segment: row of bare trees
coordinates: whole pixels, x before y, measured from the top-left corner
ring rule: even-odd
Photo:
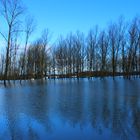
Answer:
[[[131,22],[127,23],[126,23],[122,17],[115,23],[111,23],[105,30],[101,30],[96,27],[93,29],[91,29],[86,37],[81,33],[77,32],[76,34],[70,34],[65,38],[61,38],[56,44],[55,50],[53,55],[55,62],[55,68],[57,69],[56,72],[61,75],[70,75],[74,74],[78,76],[82,76],[82,73],[87,76],[93,76],[97,74],[101,75],[100,76],[108,74],[114,76],[120,74],[118,75],[123,75],[127,76],[135,74],[139,74],[140,70],[140,18],[138,17],[134,18]]]
[[[78,76],[76,77],[85,76],[93,76],[97,75],[101,76],[108,75],[108,74],[114,76],[120,74],[127,76],[131,74],[139,74],[140,70],[140,18],[136,16],[133,20],[126,23],[122,17],[116,22],[109,25],[106,29],[102,30],[97,27],[90,30],[86,36],[80,32],[72,33],[68,34],[65,38],[61,37],[53,45],[49,45],[49,41],[50,35],[48,30],[44,30],[40,38],[33,42],[34,43],[29,43],[29,40],[33,33],[35,27],[33,18],[26,18],[25,23],[20,21],[24,10],[20,0],[0,0],[0,6],[1,10],[0,13],[3,17],[4,21],[6,24],[6,32],[3,33],[0,28],[0,36],[4,39],[5,43],[5,49],[1,49],[0,58],[0,79],[3,79],[6,85],[6,80],[13,79],[42,78],[46,76],[54,76],[67,77]],[[20,42],[22,37],[22,43]]]
[[[47,53],[45,48],[44,53],[45,53],[43,59],[43,64],[41,60],[43,55],[40,53],[40,55],[35,53],[32,51],[38,48],[38,54],[42,50],[43,42],[37,45],[36,43],[29,47],[29,51],[31,47],[31,53],[35,55],[35,59],[28,54],[27,58],[32,57],[33,61],[38,60],[35,64],[32,62],[32,68],[39,65],[40,71],[34,69],[34,74],[37,75],[50,75],[52,76],[57,75],[61,77],[65,77],[78,76],[76,77],[85,76],[89,76],[100,75],[98,76],[110,75],[114,76],[117,75],[121,75],[128,76],[134,74],[139,74],[140,70],[140,19],[137,17],[132,20],[132,21],[128,23],[124,22],[123,18],[120,18],[117,23],[112,23],[104,30],[100,30],[96,27],[90,30],[87,36],[80,32],[76,32],[75,34],[70,33],[66,38],[60,37],[58,41],[53,45],[51,47]],[[45,65],[44,70],[42,68],[43,65]],[[46,36],[45,36],[40,38],[42,39]],[[46,45],[48,49],[48,47],[47,42]],[[28,72],[25,73],[28,74]]]

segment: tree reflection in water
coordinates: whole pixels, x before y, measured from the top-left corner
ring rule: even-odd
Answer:
[[[29,83],[19,87],[11,87],[7,89],[2,88],[0,95],[0,139],[12,139],[16,140],[23,139],[38,139],[42,140],[47,139],[51,140],[58,139],[84,139],[88,140],[95,139],[134,139],[140,139],[140,94],[139,79],[132,80],[128,80],[121,78],[112,79],[110,78],[105,78],[103,79],[94,79],[89,81],[86,79],[80,79],[79,81],[72,79],[66,80],[57,80],[55,81],[51,80],[43,83],[38,82],[30,84]]]

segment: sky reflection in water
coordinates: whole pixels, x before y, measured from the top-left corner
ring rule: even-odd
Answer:
[[[74,140],[89,140],[98,139],[102,140],[107,139],[114,140],[131,139],[135,140],[140,139],[140,85],[139,87],[140,79],[135,79],[129,80],[121,78],[115,78],[115,81],[111,78],[100,79],[95,79],[90,80],[86,79],[80,79],[78,82],[76,79],[64,80],[49,80],[45,82],[41,81],[35,82],[27,82],[22,85],[17,84],[6,89],[2,86],[0,89],[0,139],[5,140],[20,140],[24,139],[29,140]]]

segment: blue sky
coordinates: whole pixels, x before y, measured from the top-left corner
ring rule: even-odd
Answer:
[[[126,20],[130,20],[131,19],[137,15],[140,15],[140,0],[22,0],[24,4],[27,8],[28,9],[26,12],[33,16],[35,19],[37,26],[33,36],[32,35],[32,40],[38,38],[36,37],[40,37],[40,35],[43,29],[48,28],[52,34],[52,37],[54,41],[60,34],[64,36],[68,33],[70,32],[74,32],[78,30],[82,32],[87,33],[89,29],[97,25],[102,28],[106,27],[107,24],[112,21],[117,21],[118,18],[122,15],[124,16]]]
[[[55,38],[61,34],[65,36],[66,34],[70,32],[74,32],[78,30],[87,33],[88,30],[96,25],[97,25],[102,28],[106,27],[107,24],[111,21],[115,21],[122,15],[124,16],[126,20],[130,20],[131,19],[137,15],[140,15],[140,0],[23,0],[23,3],[27,6],[28,10],[29,13],[34,16],[36,21],[37,21],[37,27],[36,31],[38,34],[45,28],[49,28],[49,30],[53,33],[53,37]]]

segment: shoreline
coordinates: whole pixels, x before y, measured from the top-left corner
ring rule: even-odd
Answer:
[[[117,72],[113,74],[112,72],[103,72],[99,71],[101,72],[83,72],[71,74],[56,74],[41,76],[35,75],[37,76],[19,76],[15,77],[11,76],[6,79],[5,80],[3,76],[0,76],[0,81],[5,81],[3,80],[10,81],[15,81],[20,80],[18,81],[31,80],[47,79],[56,79],[71,78],[95,78],[100,77],[98,78],[110,77],[114,78],[113,77],[123,76],[125,78],[131,78],[132,76],[136,76],[140,77],[140,72],[124,72],[126,73]]]

